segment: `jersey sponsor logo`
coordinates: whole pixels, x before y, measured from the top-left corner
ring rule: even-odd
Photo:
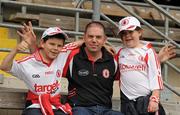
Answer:
[[[143,56],[139,56],[138,59],[140,61],[144,62],[144,57]]]
[[[120,64],[120,71],[137,71],[135,70],[140,71],[145,71],[146,69],[146,65],[142,64],[136,65],[132,65]]]
[[[58,69],[56,72],[56,76],[59,77],[61,77],[61,71]]]
[[[34,86],[35,92],[38,92],[36,93],[41,92],[45,92],[50,94],[54,93],[59,89],[60,85],[58,82],[59,81],[54,82],[53,84],[47,85],[41,85],[35,84]]]
[[[40,75],[38,74],[34,74],[33,73],[32,78],[40,78]]]
[[[128,56],[135,56],[135,54],[131,53],[129,53]]]
[[[51,71],[47,71],[46,73],[45,71],[45,75],[53,74],[55,72]]]
[[[89,71],[85,69],[82,69],[78,71],[78,75],[81,76],[88,76],[89,75]]]
[[[102,73],[104,78],[109,78],[110,74],[109,70],[108,69],[104,69]]]

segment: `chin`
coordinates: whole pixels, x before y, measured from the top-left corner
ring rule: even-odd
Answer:
[[[54,60],[54,59],[58,57],[56,56],[51,56],[50,59]]]
[[[135,47],[134,43],[129,43],[125,45],[127,46],[126,47],[130,48],[134,48]]]

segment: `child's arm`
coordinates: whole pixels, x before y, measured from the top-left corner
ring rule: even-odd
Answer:
[[[12,66],[12,65],[14,58],[19,51],[23,51],[27,49],[28,49],[28,45],[27,42],[23,41],[15,47],[3,60],[0,66],[0,69],[7,72],[11,70]]]
[[[152,92],[152,94],[149,101],[148,111],[150,112],[154,112],[158,110],[158,106],[160,95],[160,90],[163,89],[163,82],[161,74],[161,68],[159,60],[157,55],[154,49],[152,48],[150,49],[149,49],[147,54],[148,56],[148,62],[147,60],[148,68],[148,74],[150,89]]]

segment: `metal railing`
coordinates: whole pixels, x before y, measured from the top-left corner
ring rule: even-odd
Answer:
[[[116,23],[113,21],[108,17],[102,13],[98,14],[99,12],[100,11],[94,12],[93,11],[93,10],[87,10],[78,8],[82,5],[81,4],[86,0],[80,0],[79,5],[78,3],[77,8],[69,8],[59,7],[43,5],[36,5],[36,7],[35,8],[34,4],[26,3],[19,3],[14,1],[10,1],[2,0],[0,2],[6,5],[7,6],[12,7],[10,6],[16,7],[21,6],[25,7],[32,9],[42,10],[46,12],[52,12],[56,11],[57,14],[63,10],[64,11],[71,12],[75,13],[76,22],[75,31],[65,31],[66,33],[74,35],[82,36],[84,34],[81,32],[79,32],[79,13],[85,13],[94,14],[94,20],[98,20],[100,15],[104,20],[105,20],[112,24],[116,27],[118,27],[117,23]],[[130,11],[121,3],[117,0],[112,0],[119,6],[132,15],[136,17],[142,22],[161,36],[165,38],[165,39],[169,41],[173,44],[177,46],[177,48],[180,48],[179,44],[178,44],[167,36],[165,35],[161,32],[148,23],[140,17],[134,13]],[[20,28],[23,27],[19,24],[1,23],[0,22],[0,26],[4,27],[15,28]],[[179,68],[178,68],[174,65],[168,61],[167,60],[167,65],[171,67],[179,73],[180,72]],[[174,92],[179,96],[179,93],[176,91],[169,85],[165,83],[165,86],[169,89]],[[34,30],[41,31],[43,31],[47,28],[33,27]],[[120,40],[115,38],[108,38],[109,41],[115,41],[120,42]],[[94,10],[99,10],[100,8],[100,3],[97,3],[98,6],[94,6]],[[161,43],[155,42],[153,44],[159,45],[163,45],[166,43]],[[133,4],[130,2],[126,2],[126,4]],[[138,5],[140,3],[133,3],[134,5]],[[2,15],[2,7],[0,6],[1,7],[0,12]],[[145,4],[140,4],[143,5],[147,5],[149,8],[150,6],[146,4]],[[95,5],[96,0],[94,0],[93,2]],[[9,49],[5,49],[3,50],[7,50]],[[98,0],[97,0],[98,2],[100,1]],[[48,11],[45,10],[49,9],[48,10]],[[164,5],[163,7],[165,7]],[[14,6],[15,5],[17,6]],[[97,7],[99,8],[96,8]]]
[[[127,12],[133,16],[134,16],[138,19],[144,24],[150,28],[152,30],[164,38],[169,41],[173,44],[179,49],[180,49],[180,45],[167,36],[169,34],[166,34],[166,35],[154,27],[150,24],[135,13],[130,10],[124,5],[119,1],[117,0],[111,0],[113,1],[119,6]],[[180,20],[178,20],[173,17],[167,12],[160,7],[151,0],[152,1],[148,0],[144,0],[147,2],[151,4],[154,9],[155,6],[155,8],[166,16],[174,21],[179,25],[180,24],[179,21]],[[180,96],[180,93],[173,88],[173,87],[168,84],[164,82],[164,85],[170,90],[178,96]],[[180,69],[168,61],[166,62],[165,63],[179,73],[180,73]],[[167,24],[168,24],[167,22],[166,25],[164,26],[166,26],[165,30],[167,31],[169,27]],[[109,19],[104,15],[102,16],[107,18],[105,19],[111,20]],[[165,71],[166,73],[167,71],[167,67]],[[111,22],[110,20],[109,22]],[[112,24],[114,24],[113,22]]]
[[[135,13],[132,11],[131,11],[119,1],[117,0],[113,0],[115,3],[126,11],[133,16],[134,16],[138,19],[144,24],[150,28],[152,30],[162,37],[169,41],[173,44],[178,48],[180,48],[180,45],[167,36],[163,33],[150,24]]]

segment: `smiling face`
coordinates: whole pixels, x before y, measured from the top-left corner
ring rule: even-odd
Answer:
[[[142,35],[142,30],[135,30],[133,31],[125,30],[121,32],[120,31],[120,36],[124,45],[129,48],[136,48],[140,46],[141,44],[140,43],[140,39]]]
[[[64,45],[64,39],[61,39],[53,37],[53,38],[48,39],[47,41],[41,40],[41,44],[40,44],[42,49],[41,52],[41,54],[44,60],[47,62],[51,61],[57,57]]]

